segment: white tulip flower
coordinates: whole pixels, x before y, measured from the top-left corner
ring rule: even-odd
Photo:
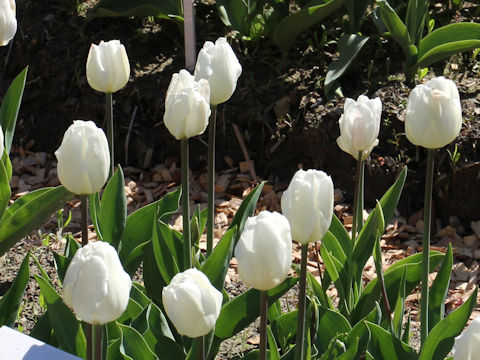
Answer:
[[[64,295],[64,302],[71,307],[79,318],[93,325],[101,325],[118,319],[123,313],[128,305],[131,286],[132,282],[129,275],[124,271],[115,248],[103,241],[89,242],[89,243],[77,251],[67,269],[63,283]]]
[[[263,211],[255,217],[250,217],[246,220],[244,229],[238,242],[235,249],[235,256],[238,262],[238,268],[239,276],[245,284],[259,290],[269,290],[275,287],[284,281],[288,274],[291,267],[292,251],[292,240],[289,223],[286,217],[276,212]]]
[[[121,44],[119,40],[112,40],[107,42],[101,41],[99,45],[91,44],[87,59],[86,68],[87,81],[92,88],[98,91],[106,93],[113,93],[121,89],[127,84],[130,73],[130,69],[129,60],[124,45]]]
[[[475,318],[461,334],[455,338],[453,349],[453,360],[475,360],[479,358],[480,344],[480,317]]]
[[[458,89],[453,81],[442,77],[438,77],[432,79],[425,84],[417,85],[411,92],[408,99],[405,121],[405,130],[406,136],[411,143],[430,149],[441,148],[454,140],[458,135],[461,129],[462,123],[461,104]]]
[[[238,79],[242,72],[242,68],[233,50],[224,37],[221,37],[216,40],[215,44],[210,41],[205,42],[203,47],[199,52],[194,74],[196,81],[203,79],[207,80],[210,86],[210,104],[217,105],[228,100],[235,90]]]
[[[8,44],[15,34],[17,29],[16,10],[16,5],[14,0],[0,0],[0,46],[4,46]]]
[[[381,102],[379,98],[371,99],[361,94],[356,101],[349,98],[345,99],[344,112],[339,121],[340,131],[340,135],[337,139],[337,143],[341,149],[349,154],[357,160],[361,151],[362,153],[362,160],[365,160],[370,154],[374,146],[378,144],[378,138],[382,108]]]
[[[209,86],[207,81],[203,79],[195,81],[193,76],[186,70],[182,70],[178,73],[173,74],[171,81],[168,88],[165,103],[165,108],[164,121],[165,125],[169,131],[177,140],[189,138],[203,133],[206,129],[211,111],[209,106],[210,92]]]
[[[322,171],[314,170],[309,170],[305,171],[300,169],[294,175],[286,191],[283,193],[281,201],[282,212],[289,221],[293,240],[306,244],[310,242],[320,241],[328,230],[330,226],[332,218],[334,201],[334,189],[331,177]]]
[[[169,285],[163,288],[162,295],[162,301],[167,315],[173,323],[179,334],[194,338],[208,334],[214,328],[221,309],[223,296],[216,288],[212,286],[207,276],[199,270],[193,268],[177,274],[173,277]]]
[[[91,121],[76,120],[66,131],[60,146],[55,153],[58,161],[57,171],[60,182],[70,191],[76,194],[85,195],[95,193],[103,187],[107,180],[109,172],[110,162],[110,157],[108,143],[105,133]]]

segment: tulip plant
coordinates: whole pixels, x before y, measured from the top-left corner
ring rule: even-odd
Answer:
[[[453,260],[451,247],[444,253],[429,250],[431,193],[435,149],[445,146],[457,136],[462,122],[458,91],[452,81],[438,77],[412,90],[407,106],[405,132],[410,142],[428,149],[423,252],[398,261],[383,273],[380,241],[399,201],[407,173],[406,166],[363,223],[364,163],[378,142],[382,101],[363,96],[345,101],[344,112],[339,120],[340,136],[337,140],[339,147],[357,160],[357,174],[351,235],[333,213],[333,181],[325,172],[313,169],[297,171],[281,199],[282,214],[263,211],[255,216],[256,205],[263,188],[263,182],[256,186],[243,201],[227,230],[215,247],[210,243],[207,255],[200,252],[199,241],[206,228],[213,229],[213,185],[209,186],[210,207],[205,211],[195,210],[191,219],[189,208],[188,139],[204,132],[210,121],[213,138],[209,139],[210,184],[214,180],[215,107],[232,96],[242,69],[231,48],[223,38],[204,44],[196,65],[173,75],[166,94],[164,123],[173,136],[182,142],[182,187],[128,215],[123,172],[120,165],[113,173],[113,143],[94,122],[77,120],[68,128],[56,154],[58,161],[57,171],[62,187],[38,189],[10,203],[10,182],[12,171],[9,154],[26,76],[26,69],[12,82],[0,108],[0,255],[77,194],[82,201],[82,245],[68,233],[64,252],[53,254],[62,292],[56,291],[52,280],[34,257],[27,254],[11,287],[0,300],[0,325],[13,326],[23,292],[29,277],[28,259],[33,258],[41,273],[35,276],[47,308],[39,318],[30,335],[80,357],[90,359],[142,359],[153,360],[214,359],[223,341],[236,335],[260,315],[260,348],[245,355],[245,359],[378,359],[409,359],[434,360],[446,358],[452,347],[455,360],[471,359],[478,344],[478,321],[474,321],[459,337],[476,303],[477,289],[465,303],[446,317],[444,311]],[[129,67],[124,47],[117,41],[92,46],[87,62],[87,76],[92,87],[110,95],[128,82]],[[421,307],[422,344],[419,352],[409,345],[410,318],[404,323],[406,297],[420,282],[422,286]],[[239,276],[250,289],[235,298],[229,298],[224,289],[225,276],[233,256],[237,258]],[[309,244],[322,241],[320,253],[325,267],[319,283],[306,269]],[[11,36],[13,0],[0,0],[0,29],[7,44]],[[298,310],[283,312],[278,299],[299,282]],[[292,240],[301,243],[300,275],[291,277]],[[364,266],[371,255],[374,259],[378,277],[365,285],[362,277]],[[168,225],[182,198],[183,233]],[[88,212],[98,240],[88,242]],[[438,272],[432,286],[428,288],[428,275],[438,266]],[[332,299],[326,292],[332,285],[337,289],[339,299]],[[141,267],[143,282],[131,281]],[[109,138],[113,140],[113,127],[109,127]]]

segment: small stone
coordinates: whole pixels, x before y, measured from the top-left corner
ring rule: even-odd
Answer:
[[[470,247],[473,247],[474,245],[478,240],[477,236],[474,234],[463,237],[464,244]]]
[[[461,262],[453,265],[452,270],[455,274],[457,279],[461,281],[468,281],[470,272],[463,262]]]

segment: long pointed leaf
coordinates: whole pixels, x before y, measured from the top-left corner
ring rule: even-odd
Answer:
[[[117,248],[126,224],[127,209],[124,178],[122,169],[119,165],[114,174],[109,181],[102,195],[100,206],[100,226],[103,238],[103,240],[109,243],[116,248]]]
[[[73,198],[74,194],[65,189],[63,186],[53,188],[41,189],[28,194],[28,201],[24,201],[23,197],[16,200],[6,211],[0,221],[0,255],[2,255],[12,246],[18,241],[45,222],[48,217],[66,204],[69,200]],[[15,202],[19,202],[19,206],[14,206]]]
[[[23,294],[29,279],[29,264],[30,252],[28,252],[21,264],[16,276],[10,287],[0,300],[0,326],[5,325],[11,327],[13,327]]]
[[[0,125],[3,130],[5,138],[5,146],[8,155],[10,153],[11,145],[13,140],[15,129],[17,119],[24,90],[26,78],[28,70],[28,65],[22,71],[13,81],[7,91],[1,105],[0,112]]]
[[[369,345],[369,350],[376,359],[401,360],[417,360],[417,354],[413,348],[406,344],[378,325],[369,322],[365,322],[370,331],[371,335],[371,341]]]

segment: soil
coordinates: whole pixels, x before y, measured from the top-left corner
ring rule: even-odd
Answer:
[[[179,185],[179,145],[163,126],[164,96],[172,74],[184,66],[182,35],[178,24],[161,19],[119,18],[85,19],[86,10],[96,1],[84,1],[77,7],[74,1],[54,0],[17,0],[18,33],[10,46],[0,48],[0,93],[4,94],[9,83],[28,64],[29,70],[23,101],[18,120],[12,156],[18,158],[16,172],[18,182],[14,190],[18,193],[46,185],[56,185],[54,151],[59,146],[64,132],[74,119],[94,120],[99,126],[104,124],[104,96],[88,87],[85,74],[85,64],[90,44],[118,38],[126,47],[132,69],[130,81],[125,88],[114,94],[114,114],[116,133],[116,159],[130,174],[133,195],[129,210],[160,197],[173,188],[165,182],[149,187],[154,179],[155,167],[162,163],[171,173],[174,187]],[[338,56],[334,42],[342,32],[337,21],[323,24],[332,31],[325,32],[318,26],[301,36],[286,57],[266,38],[252,43],[233,38],[232,45],[243,67],[236,91],[230,100],[219,107],[217,126],[217,169],[219,175],[228,175],[232,183],[244,185],[226,190],[230,195],[241,198],[247,183],[256,181],[239,171],[240,163],[246,159],[232,125],[237,125],[258,177],[272,185],[275,199],[264,194],[259,207],[278,211],[278,199],[298,167],[322,169],[332,176],[335,186],[342,194],[341,209],[336,212],[340,218],[348,216],[353,197],[355,160],[340,150],[335,141],[339,135],[338,120],[342,112],[343,99],[328,100],[324,97],[322,78],[329,63]],[[394,231],[406,224],[415,228],[418,223],[409,221],[422,210],[426,154],[405,140],[403,122],[406,102],[412,85],[406,83],[402,73],[401,50],[393,45],[385,46],[385,37],[373,36],[341,81],[344,96],[355,98],[362,94],[381,97],[383,105],[382,123],[378,146],[374,149],[366,167],[366,208],[372,208],[376,201],[394,181],[399,171],[407,164],[409,171],[397,216],[405,220]],[[470,53],[453,57],[432,67],[426,77],[444,75],[455,80],[460,92],[464,121],[461,133],[454,143],[437,152],[434,197],[437,231],[455,223],[455,232],[460,238],[472,234],[471,223],[480,219],[480,156],[477,148],[480,137],[479,106],[480,99],[479,60]],[[61,242],[53,241],[46,247],[35,234],[21,242],[0,258],[0,296],[7,290],[27,249],[31,249],[50,275],[56,278],[51,251],[61,249]],[[201,1],[197,5],[197,47],[229,32],[218,19],[213,6]],[[28,285],[17,325],[27,333],[43,310],[38,301],[38,290],[33,279]],[[206,133],[191,140],[191,166],[196,184],[201,188],[201,177],[206,168]],[[25,178],[26,170],[20,166],[23,159],[40,153],[46,157],[45,176],[40,182],[33,183]],[[223,357],[230,358],[254,346],[255,329],[254,325],[222,350]],[[480,22],[480,16],[472,16],[475,6],[467,1],[461,11],[450,13],[441,7],[432,9],[444,22],[457,21],[467,17],[471,21]],[[404,251],[402,256],[408,255],[406,242],[416,238],[418,233],[409,232],[407,237],[394,237],[384,244],[384,250]],[[242,283],[235,279],[227,287],[231,296],[244,289]],[[455,256],[472,268],[476,260],[460,251]],[[453,164],[447,151],[453,152],[456,145],[460,150],[460,160]],[[43,229],[44,233],[55,232],[54,220]],[[199,189],[197,202],[202,203],[203,192]],[[77,232],[74,221],[68,231]],[[38,271],[31,263],[31,272]]]

